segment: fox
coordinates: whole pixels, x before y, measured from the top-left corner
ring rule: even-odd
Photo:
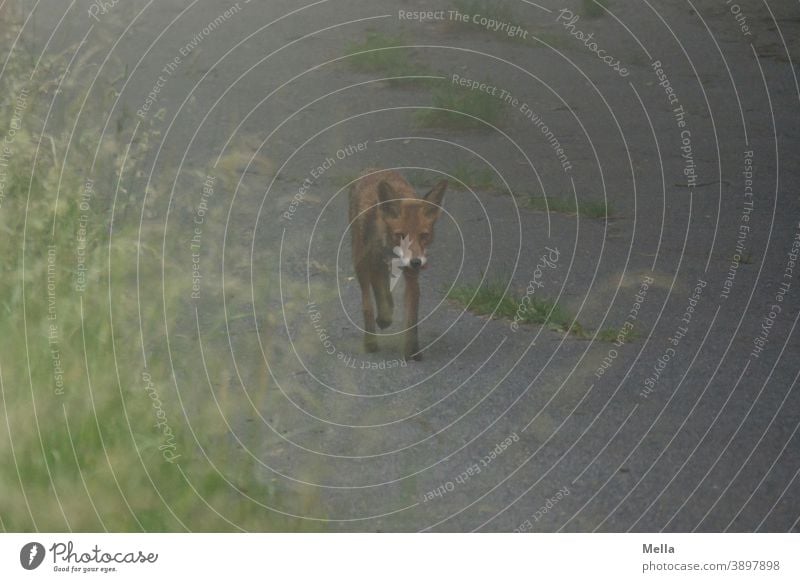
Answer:
[[[448,185],[446,180],[439,181],[428,193],[420,197],[408,181],[397,171],[369,168],[351,186],[349,194],[349,217],[352,234],[352,255],[354,268],[361,292],[364,326],[364,350],[369,353],[379,350],[375,326],[385,329],[392,324],[394,306],[390,284],[392,258],[402,271],[404,280],[405,325],[403,342],[405,360],[422,360],[418,337],[418,314],[420,294],[419,279],[421,271],[427,267],[426,251],[433,241],[435,224],[441,214],[443,198]],[[377,306],[377,317],[373,307],[372,294]]]

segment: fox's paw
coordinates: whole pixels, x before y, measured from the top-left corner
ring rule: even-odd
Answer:
[[[377,317],[376,322],[377,324],[380,329],[385,329],[389,327],[392,323],[392,317],[386,318]]]
[[[373,353],[378,351],[378,344],[377,340],[373,337],[369,337],[364,339],[364,348],[367,353]]]

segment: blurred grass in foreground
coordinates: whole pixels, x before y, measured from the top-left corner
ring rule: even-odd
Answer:
[[[110,65],[94,84],[101,38],[40,59],[12,41],[20,28],[4,21],[0,30],[0,46],[12,51],[0,81],[0,220],[0,254],[3,258],[0,285],[0,418],[0,528],[7,531],[179,531],[294,530],[319,528],[318,522],[289,518],[266,507],[282,507],[280,493],[257,476],[267,471],[233,442],[228,424],[252,411],[258,400],[230,383],[230,352],[208,348],[204,354],[182,352],[177,340],[167,346],[167,319],[182,313],[183,320],[169,321],[170,334],[187,333],[197,346],[194,312],[185,284],[164,284],[162,278],[186,272],[186,241],[172,235],[161,249],[163,216],[150,220],[159,199],[166,200],[176,169],[164,163],[163,175],[156,171],[144,205],[145,162],[157,135],[144,122],[132,141],[135,119],[118,109],[103,132],[117,95],[114,85],[101,79],[119,77],[123,67]],[[219,253],[211,246],[213,221],[208,220],[203,259],[210,266],[219,264]],[[321,514],[313,495],[291,501],[298,513]],[[205,172],[183,176],[199,193]],[[105,35],[113,28],[104,21]],[[222,326],[221,316],[210,325]],[[64,76],[75,50],[77,56]]]

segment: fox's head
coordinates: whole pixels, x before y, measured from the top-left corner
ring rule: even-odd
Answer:
[[[427,261],[426,249],[433,241],[433,234],[434,225],[441,213],[443,197],[448,183],[443,179],[421,198],[408,198],[400,197],[393,187],[386,181],[380,182],[378,189],[380,214],[387,227],[387,235],[392,246],[400,248],[401,266],[416,269],[424,267]]]

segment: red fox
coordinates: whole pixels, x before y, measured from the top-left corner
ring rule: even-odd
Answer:
[[[439,182],[423,197],[418,197],[413,187],[396,171],[369,169],[351,187],[349,197],[349,216],[352,233],[352,252],[355,271],[361,289],[364,321],[364,344],[366,352],[374,352],[378,349],[375,323],[383,330],[392,323],[393,305],[390,282],[392,258],[402,270],[405,283],[404,297],[405,311],[404,354],[406,359],[422,360],[418,339],[419,273],[427,264],[426,249],[433,241],[433,229],[442,209],[441,205],[448,182],[444,180]],[[377,304],[377,319],[374,312],[370,290],[371,288]]]

